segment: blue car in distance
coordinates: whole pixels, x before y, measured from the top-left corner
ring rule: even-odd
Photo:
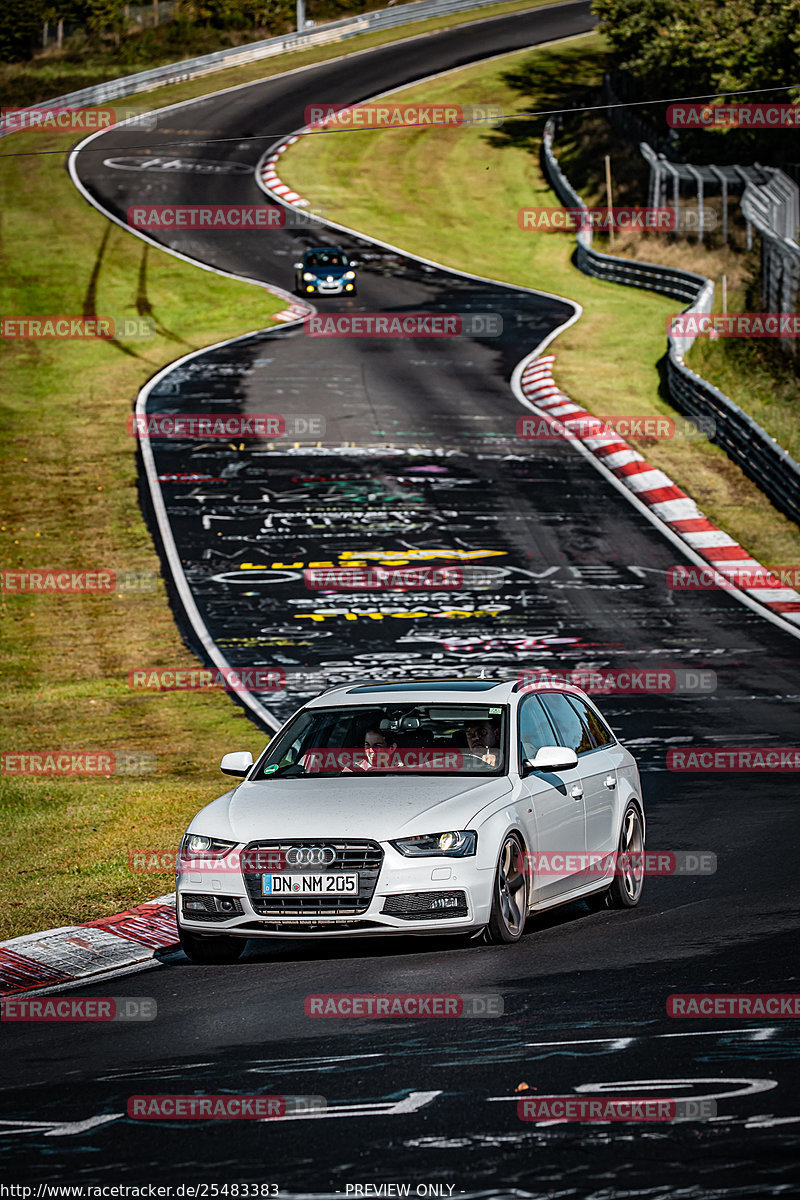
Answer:
[[[305,250],[302,262],[295,263],[295,283],[296,291],[301,294],[328,295],[357,295],[355,263],[351,261],[343,250],[333,247],[319,247]]]

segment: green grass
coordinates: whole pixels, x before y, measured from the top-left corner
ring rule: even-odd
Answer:
[[[308,136],[283,155],[281,177],[333,220],[452,267],[570,297],[583,305],[583,317],[554,342],[556,381],[574,401],[600,416],[646,415],[675,416],[675,410],[659,394],[659,363],[666,351],[665,320],[681,306],[670,299],[589,278],[573,267],[574,235],[520,230],[516,220],[520,207],[559,204],[542,175],[538,159],[543,120],[523,117],[506,121],[501,129],[398,129]],[[599,83],[606,58],[602,37],[592,34],[546,48],[520,52],[395,93],[398,101],[436,103],[500,103],[508,114],[559,107],[568,94]],[[800,529],[781,515],[720,449],[700,438],[676,438],[669,441],[632,441],[653,464],[664,470],[697,501],[706,514],[769,566],[799,561]],[[688,267],[702,269],[702,252],[687,244]]]

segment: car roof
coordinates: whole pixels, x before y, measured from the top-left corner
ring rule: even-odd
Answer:
[[[356,703],[371,706],[385,702],[410,703],[440,703],[459,704],[482,703],[508,703],[513,694],[533,692],[564,692],[584,697],[583,690],[572,684],[551,680],[526,685],[515,679],[509,680],[479,678],[453,679],[395,679],[377,680],[360,678],[330,687],[307,703],[307,707],[352,706]]]
[[[340,246],[314,246],[306,249],[305,254],[327,252],[343,254],[347,253]]]

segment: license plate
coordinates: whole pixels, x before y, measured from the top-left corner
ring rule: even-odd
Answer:
[[[300,874],[262,874],[262,895],[320,896],[331,895],[357,895],[359,890],[358,873],[338,873]]]

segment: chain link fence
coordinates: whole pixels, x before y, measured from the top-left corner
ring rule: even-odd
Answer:
[[[694,336],[676,337],[668,335],[667,382],[671,401],[679,411],[702,423],[712,421],[715,432],[712,438],[781,511],[800,525],[800,465],[754,420],[722,392],[686,366],[683,359],[693,341]],[[685,312],[704,314],[713,310],[714,282],[698,274],[654,264],[631,261],[600,253],[592,248],[592,230],[587,229],[577,232],[576,266],[587,275],[634,287],[655,291],[686,303]],[[545,175],[562,203],[569,207],[587,208],[559,166],[553,147],[557,122],[552,117],[546,124],[542,146],[542,159]]]

